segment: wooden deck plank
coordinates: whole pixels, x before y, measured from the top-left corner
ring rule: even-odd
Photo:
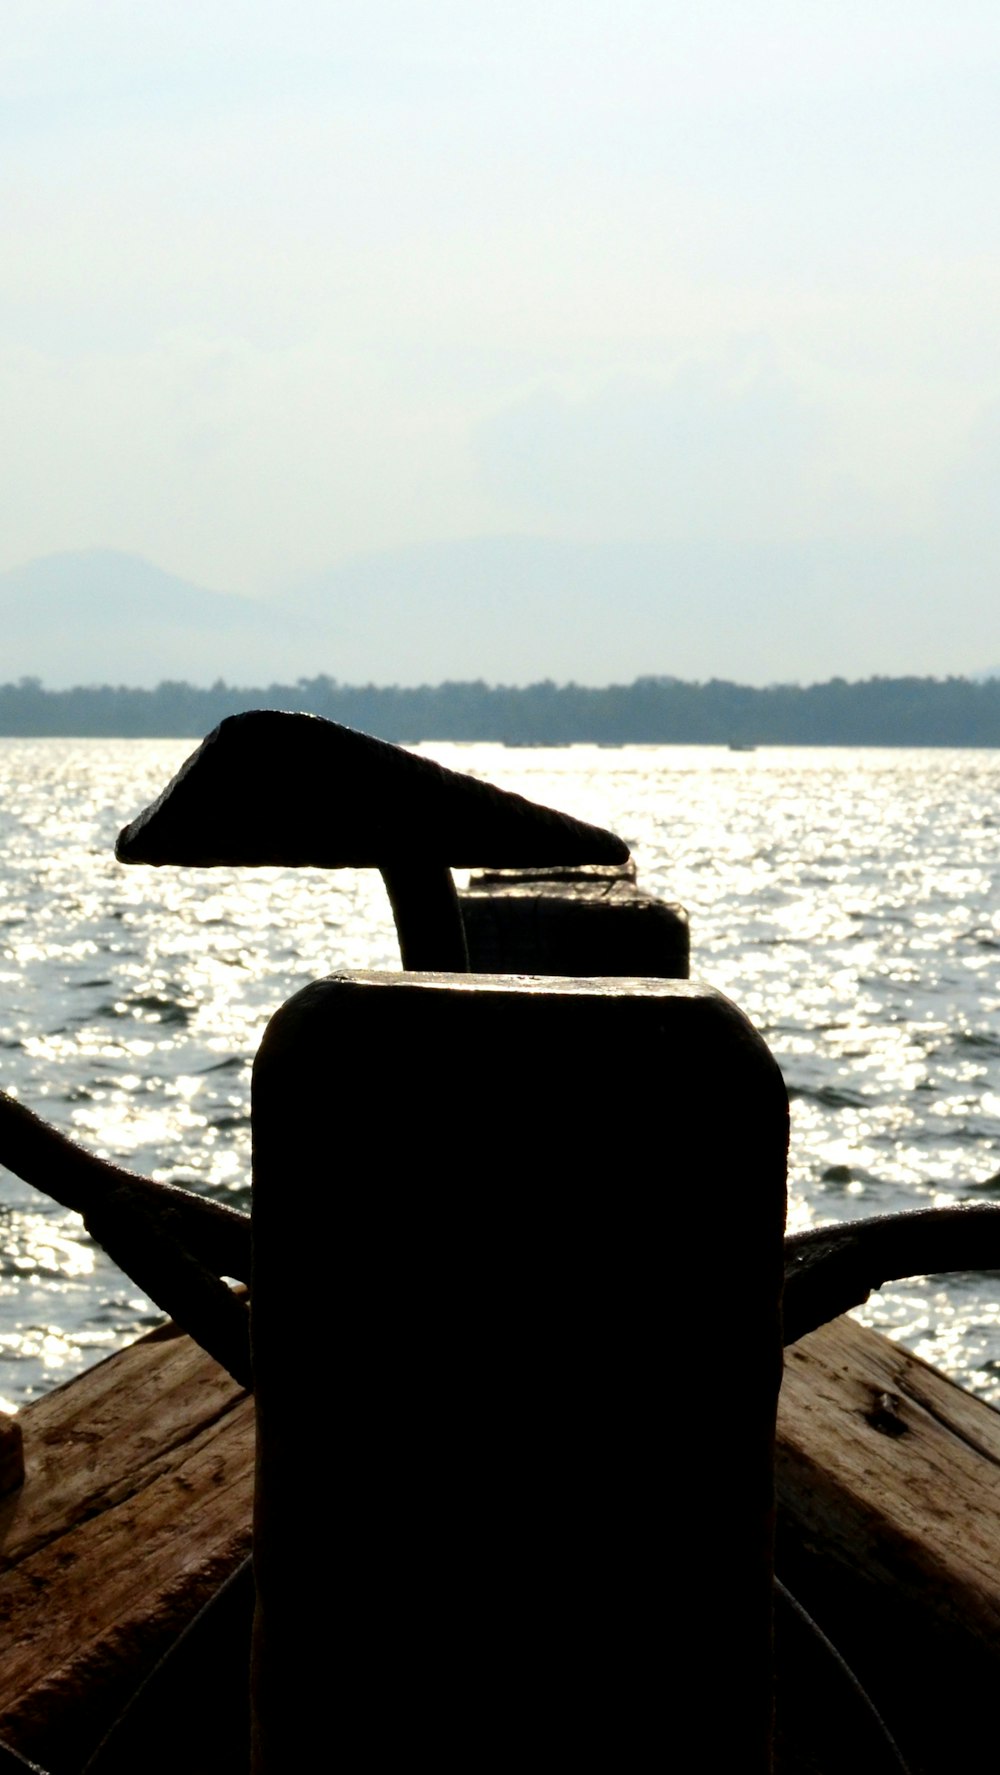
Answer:
[[[777,1422],[778,1572],[857,1670],[917,1771],[973,1766],[989,1733],[1000,1670],[1000,1415],[898,1345],[848,1319],[840,1319],[789,1348]]]
[[[252,1399],[187,1338],[154,1334],[21,1411],[26,1475],[23,1488],[0,1501],[0,1736],[59,1775],[78,1769],[141,1679],[250,1549],[254,1443]]]
[[[144,1674],[249,1550],[253,1468],[253,1402],[185,1337],[153,1335],[22,1411],[27,1481],[22,1490],[0,1501],[0,1736],[59,1775],[73,1775]],[[904,1350],[849,1320],[840,1320],[789,1349],[779,1412],[777,1463],[780,1573],[846,1652],[877,1699],[917,1770],[936,1772],[971,1762],[988,1728],[1000,1663],[1000,1415]]]

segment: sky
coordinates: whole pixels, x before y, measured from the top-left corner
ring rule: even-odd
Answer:
[[[760,682],[889,671],[976,671],[1000,663],[995,564],[1000,543],[999,10],[991,0],[684,0],[198,0],[5,0],[0,66],[0,475],[0,572],[56,552],[110,547],[201,586],[281,603],[303,584],[375,560],[512,538],[606,551],[624,547],[671,565],[634,600],[613,583],[572,657],[575,675],[601,683],[605,657],[668,674],[681,660],[685,676],[743,675]],[[758,645],[742,654],[732,637],[753,627]],[[548,671],[565,677],[555,640]],[[661,623],[642,633],[657,597]]]

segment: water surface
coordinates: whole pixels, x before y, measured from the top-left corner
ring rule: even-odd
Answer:
[[[996,808],[1000,807],[1000,752],[772,748],[743,755],[715,748],[427,746],[425,753],[620,832],[634,849],[643,886],[689,908],[693,971],[730,995],[759,1025],[782,1067],[792,1100],[791,1226],[1000,1195],[1000,880]],[[92,1149],[141,1171],[248,1205],[250,1062],[271,1011],[302,984],[336,969],[398,966],[391,914],[376,872],[124,869],[112,857],[115,834],[163,785],[192,747],[188,741],[0,740],[0,1084]],[[0,1171],[0,1398],[13,1405],[62,1380],[156,1320],[149,1303],[91,1244],[78,1219]],[[1000,1399],[1000,1276],[925,1279],[883,1291],[863,1315],[992,1399]]]

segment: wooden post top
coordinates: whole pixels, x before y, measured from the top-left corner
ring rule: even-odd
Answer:
[[[258,710],[227,717],[186,761],[158,798],[120,833],[115,855],[125,863],[345,867],[383,867],[404,862],[464,868],[490,862],[520,866],[625,862],[629,848],[614,834],[320,717],[296,712]]]

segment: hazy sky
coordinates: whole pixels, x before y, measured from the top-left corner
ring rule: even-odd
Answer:
[[[991,0],[515,0],[172,0],[5,0],[0,58],[2,569],[53,551],[100,545],[131,551],[210,588],[261,595],[362,553],[487,536],[746,547],[794,560],[798,551],[908,564],[891,609],[912,598],[921,659],[901,645],[899,669],[970,670],[1000,662],[995,566],[1000,537],[1000,239],[1000,8]],[[838,569],[783,603],[780,622],[796,636],[798,673],[822,675]],[[702,673],[712,673],[710,613],[694,600],[677,622],[705,623]],[[891,669],[891,631],[857,670]]]

